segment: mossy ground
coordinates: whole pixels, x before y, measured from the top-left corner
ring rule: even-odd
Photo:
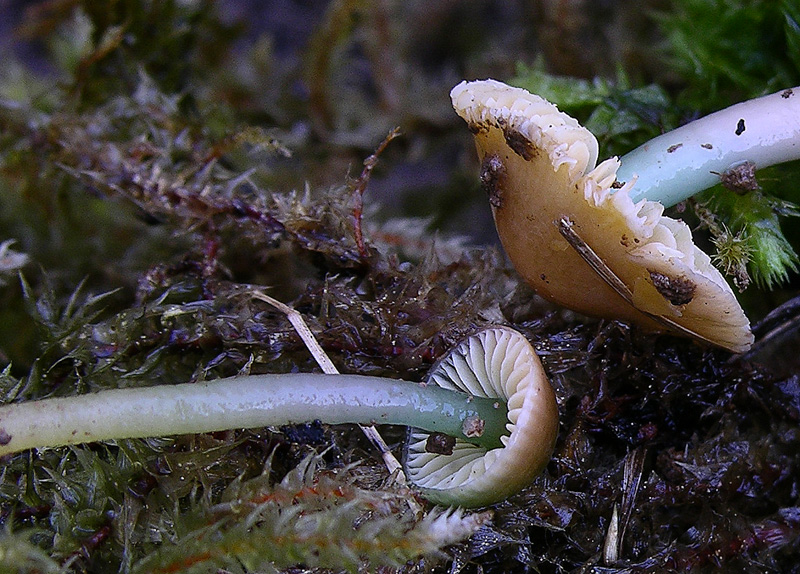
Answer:
[[[481,195],[470,135],[449,107],[448,90],[464,77],[513,78],[545,86],[598,130],[606,150],[616,153],[681,120],[799,80],[798,12],[792,2],[577,2],[585,11],[558,13],[555,2],[330,2],[312,9],[300,2],[88,2],[52,0],[30,6],[6,2],[15,37],[6,42],[0,85],[0,241],[16,240],[0,253],[0,382],[5,402],[127,386],[167,384],[254,372],[312,370],[317,367],[284,315],[250,295],[262,289],[300,311],[339,370],[417,380],[453,343],[482,326],[499,322],[514,326],[533,342],[558,390],[561,434],[552,463],[529,489],[493,508],[493,519],[467,541],[441,550],[426,547],[412,493],[392,482],[358,428],[311,425],[51,449],[4,458],[0,475],[0,565],[11,572],[262,572],[274,567],[298,573],[315,567],[467,572],[797,572],[800,555],[800,387],[792,304],[778,319],[790,332],[767,340],[752,356],[735,357],[676,338],[647,334],[617,323],[592,320],[546,304],[521,283],[496,244],[488,206]],[[798,280],[790,265],[780,289],[749,289],[742,297],[755,319],[796,295]],[[787,166],[766,178],[765,192],[795,202],[797,166]],[[371,174],[361,167],[395,125],[402,134],[383,149]],[[701,18],[726,23],[727,36],[702,33]],[[389,444],[399,448],[404,429],[384,428]],[[798,245],[796,233],[786,226],[789,247]],[[774,209],[766,222],[780,234]],[[589,17],[599,15],[607,22],[598,30]]]

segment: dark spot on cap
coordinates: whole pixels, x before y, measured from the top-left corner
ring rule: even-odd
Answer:
[[[739,119],[736,130],[735,131],[735,135],[739,136],[740,135],[745,132],[745,123],[744,119]]]
[[[671,277],[648,269],[653,284],[658,292],[673,305],[678,306],[687,304],[693,299],[696,289],[696,285],[690,280],[684,277]]]
[[[473,135],[488,131],[489,126],[483,123],[468,123],[468,129]]]
[[[0,445],[4,446],[8,444],[9,444],[12,439],[12,435],[10,435],[4,430],[6,429],[0,429]]]
[[[515,153],[527,161],[536,156],[536,149],[527,137],[515,129],[510,127],[504,127],[504,134],[506,142]]]
[[[671,146],[667,149],[667,153],[672,153],[684,145],[681,143],[677,144],[675,144]]]
[[[425,452],[444,455],[452,455],[456,441],[455,437],[442,433],[431,433],[426,441],[425,448]]]
[[[781,97],[785,99],[787,99],[793,95],[793,90],[792,88],[788,88],[781,93]]]
[[[506,168],[503,162],[499,156],[495,154],[491,154],[484,157],[481,166],[480,175],[481,187],[487,195],[491,206],[498,209],[502,206],[503,189],[505,185],[507,174]]]
[[[703,143],[705,144],[701,144],[701,147],[705,149],[713,149],[713,145],[710,143]]]

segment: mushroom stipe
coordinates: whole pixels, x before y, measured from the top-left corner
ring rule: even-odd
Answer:
[[[409,435],[405,458],[406,475],[431,501],[448,506],[475,507],[495,503],[527,486],[550,460],[558,431],[558,411],[555,394],[530,343],[518,331],[494,326],[466,339],[434,366],[425,384],[366,376],[308,373],[249,375],[208,382],[109,390],[83,395],[10,404],[0,407],[0,455],[9,455],[22,450],[108,440],[275,426],[319,420],[329,423],[400,424],[416,428]]]

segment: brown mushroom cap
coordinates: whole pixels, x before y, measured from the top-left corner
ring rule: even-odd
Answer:
[[[542,296],[558,304],[588,315],[629,321],[653,330],[668,330],[697,338],[738,353],[748,350],[753,340],[749,322],[728,283],[712,264],[709,257],[694,245],[688,225],[663,215],[663,205],[646,199],[634,204],[628,195],[635,181],[617,182],[618,158],[610,158],[596,166],[598,143],[591,133],[547,101],[524,90],[492,80],[459,83],[451,92],[453,106],[474,134],[481,165],[481,182],[489,196],[500,240],[518,272]]]
[[[554,448],[558,429],[558,410],[555,395],[539,359],[529,342],[519,332],[503,327],[493,327],[470,337],[445,356],[430,372],[427,383],[479,397],[497,398],[508,405],[508,435],[501,437],[502,447],[490,449],[456,438],[444,452],[430,444],[437,437],[431,433],[417,429],[410,430],[405,459],[406,474],[428,499],[440,504],[467,507],[483,506],[500,501],[529,485],[549,461]]]

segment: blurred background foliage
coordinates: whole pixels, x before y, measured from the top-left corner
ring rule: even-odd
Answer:
[[[312,426],[56,449],[7,457],[0,479],[0,565],[11,572],[252,571],[277,566],[359,568],[346,539],[336,543],[341,552],[300,541],[286,563],[274,561],[281,512],[308,512],[320,532],[374,521],[380,544],[362,550],[369,564],[422,572],[451,562],[451,571],[600,571],[709,570],[720,564],[747,572],[795,569],[800,518],[796,505],[800,407],[795,358],[779,346],[762,350],[773,372],[667,337],[658,338],[556,309],[533,296],[505,263],[478,180],[471,136],[449,106],[449,89],[463,79],[494,77],[540,93],[593,129],[604,156],[624,153],[656,134],[738,101],[800,84],[800,8],[793,0],[517,0],[329,0],[113,0],[0,0],[0,361],[4,402],[114,387],[172,383],[250,372],[306,371],[315,367],[285,318],[247,295],[260,288],[300,309],[340,370],[419,379],[444,349],[483,323],[512,323],[533,340],[559,390],[563,432],[553,464],[529,491],[495,509],[495,524],[442,555],[436,542],[423,551],[402,550],[403,532],[426,532],[408,492],[387,481],[368,444],[352,430]],[[749,241],[732,262],[755,279],[741,298],[755,320],[798,293],[796,250],[800,244],[793,204],[800,202],[800,166],[785,164],[760,173],[761,190],[744,198],[720,188],[680,209],[709,251],[736,239]],[[629,534],[618,563],[601,559],[612,508],[619,499]],[[381,152],[373,173],[362,173],[363,163],[396,125],[402,133]],[[246,524],[258,525],[259,545],[247,544]],[[245,504],[248,523],[220,502]],[[640,497],[627,478],[632,471],[642,481]],[[402,432],[387,428],[389,439],[400,443]],[[248,506],[267,499],[276,506]]]

